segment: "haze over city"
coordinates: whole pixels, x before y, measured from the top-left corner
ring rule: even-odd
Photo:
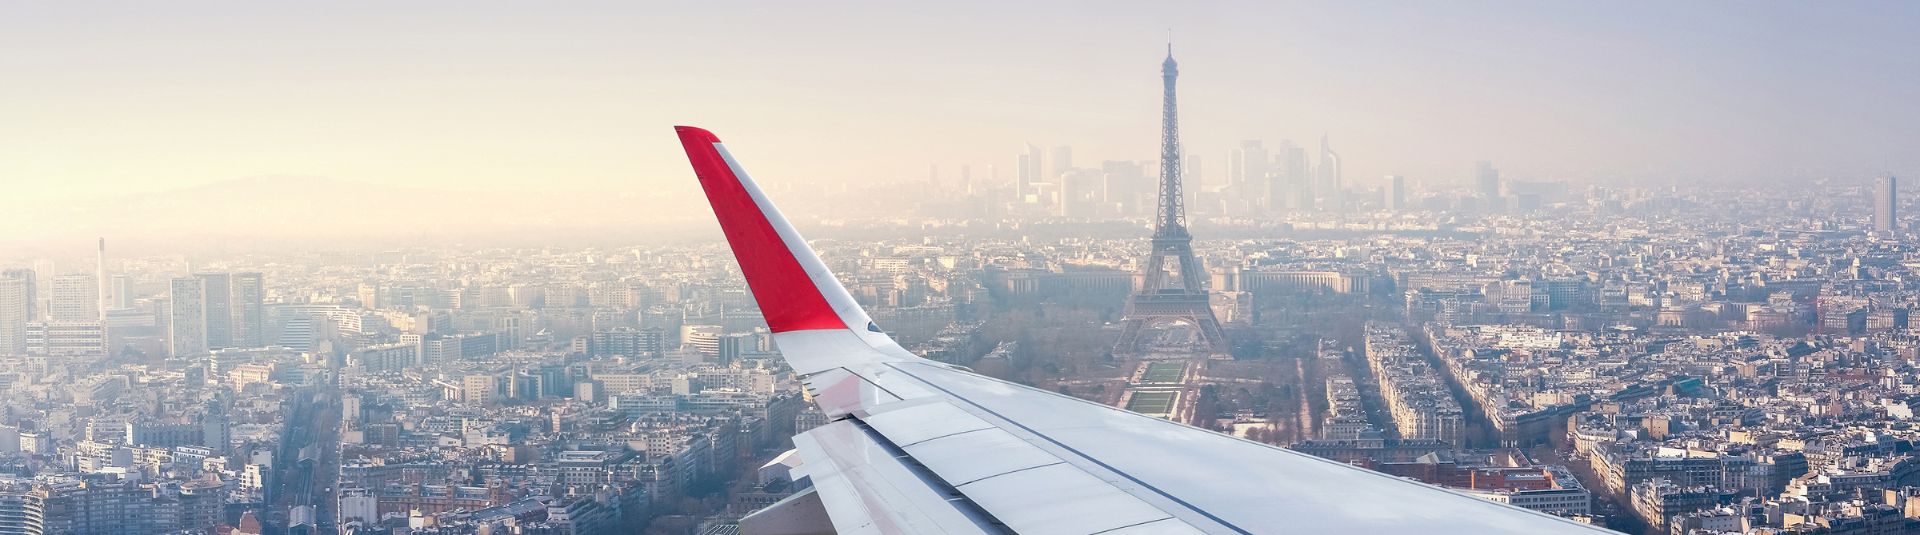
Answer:
[[[1920,174],[1920,6],[1888,2],[1310,2],[547,4],[426,1],[405,3],[83,2],[0,5],[0,535],[286,535],[1363,534],[1920,535],[1920,210],[1910,182]]]
[[[1137,58],[1159,52],[1168,33],[1192,74],[1184,84],[1187,150],[1213,162],[1211,180],[1238,139],[1333,139],[1355,184],[1397,173],[1419,183],[1469,183],[1474,160],[1497,161],[1508,177],[1622,184],[1789,183],[1824,178],[1853,181],[1920,170],[1911,146],[1920,115],[1917,9],[1906,3],[1693,2],[1676,4],[1395,3],[1391,2],[1030,4],[1001,1],[911,6],[880,2],[819,5],[578,4],[565,7],[429,2],[389,5],[17,3],[0,9],[0,117],[0,177],[8,183],[0,244],[114,233],[137,241],[183,231],[218,234],[188,213],[154,212],[159,227],[62,211],[66,205],[108,205],[259,177],[308,177],[387,188],[532,194],[550,204],[618,197],[632,202],[572,214],[578,225],[696,220],[693,185],[664,125],[695,123],[726,131],[776,189],[923,179],[927,166],[996,168],[1007,181],[1022,143],[1074,146],[1081,161],[1153,159],[1156,90]],[[312,229],[377,216],[345,203],[289,221],[251,225],[253,235],[313,236]],[[425,202],[407,221],[444,220],[457,212]],[[799,217],[844,212],[850,205],[791,208]]]

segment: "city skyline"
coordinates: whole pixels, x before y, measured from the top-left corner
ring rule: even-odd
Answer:
[[[469,5],[270,5],[211,0],[204,4],[0,6],[0,70],[22,82],[0,87],[0,271],[0,534],[436,535],[887,533],[1534,533],[1920,535],[1920,225],[1897,177],[1915,175],[1920,5],[1703,1],[1684,4],[1385,3],[1026,4]]]
[[[1884,483],[1920,472],[1912,458],[1916,302],[1909,228],[1873,229],[1874,198],[1817,184],[1814,190],[1599,191],[1551,211],[1520,211],[1508,185],[1498,206],[1467,190],[1451,210],[1414,210],[1391,219],[1407,226],[1328,234],[1301,229],[1289,238],[1195,240],[1212,309],[1233,341],[1231,358],[1123,359],[1113,351],[1130,288],[1148,241],[1144,235],[952,237],[899,229],[880,239],[813,241],[874,327],[922,356],[1031,386],[1427,483],[1488,500],[1587,521],[1630,533],[1665,533],[1673,525],[1727,525],[1725,494],[1772,515],[1745,525],[1904,522],[1894,505],[1920,496]],[[117,505],[38,520],[119,527],[124,534],[227,523],[243,513],[273,525],[319,518],[323,527],[375,522],[383,513],[445,499],[477,511],[424,513],[452,526],[480,526],[502,513],[559,503],[604,515],[586,519],[549,512],[533,522],[592,524],[664,521],[701,487],[630,478],[611,464],[647,461],[657,473],[735,475],[728,509],[694,509],[710,521],[727,523],[792,491],[749,469],[789,447],[784,437],[834,422],[798,397],[805,374],[784,368],[779,344],[723,245],[699,242],[673,246],[478,248],[451,245],[364,252],[250,252],[182,264],[176,255],[110,254],[106,268],[75,274],[73,264],[39,258],[0,277],[0,387],[14,411],[0,417],[0,457],[34,468],[35,478],[0,475],[0,514],[72,499]],[[491,495],[451,473],[413,490],[391,484],[383,470],[408,470],[425,450],[441,456],[434,466],[516,466],[578,475],[550,483],[565,486],[617,472],[616,489],[658,495],[638,509],[555,497],[541,476],[500,475],[511,487]],[[669,466],[657,462],[727,448],[752,442],[753,463]],[[96,272],[115,281],[107,324],[54,320],[86,317]],[[1869,505],[1822,482],[1830,475],[1879,493]],[[1384,509],[1358,509],[1331,523],[1393,519]],[[1239,475],[1273,465],[1207,464]],[[1453,218],[1475,222],[1451,233],[1433,230]],[[1336,492],[1312,479],[1288,491]],[[232,500],[223,508],[198,499],[203,493]]]
[[[193,7],[9,5],[0,25],[13,40],[0,56],[25,82],[0,87],[0,109],[13,118],[0,132],[0,175],[17,182],[4,203],[27,205],[176,190],[256,176],[297,175],[427,190],[652,192],[684,199],[683,165],[661,149],[665,125],[691,121],[727,128],[741,142],[764,146],[782,181],[804,186],[915,179],[929,163],[951,169],[997,165],[1009,179],[1020,143],[1076,146],[1082,162],[1153,159],[1152,116],[1133,111],[1154,100],[1134,59],[1160,47],[1168,26],[1187,63],[1208,74],[1189,80],[1188,151],[1220,161],[1239,139],[1310,140],[1327,133],[1340,144],[1347,177],[1406,176],[1417,182],[1469,182],[1473,160],[1496,160],[1513,177],[1607,182],[1771,181],[1915,174],[1908,144],[1920,108],[1904,97],[1920,85],[1903,26],[1920,12],[1904,4],[1821,6],[1769,4],[1769,9],[1732,9],[1729,2],[1621,9],[1593,6],[1302,4],[1286,10],[1252,5],[1136,6],[1093,13],[1049,5],[1012,11],[994,3],[929,12],[886,6],[816,10],[766,6],[743,13],[614,7],[575,13],[488,8],[453,12],[428,3],[370,14],[216,3]],[[671,19],[679,23],[653,32],[627,32],[624,23]],[[767,26],[749,36],[731,27],[743,22]],[[806,61],[770,60],[771,46]],[[987,32],[990,23],[1030,31]],[[138,90],[113,80],[139,79]]]

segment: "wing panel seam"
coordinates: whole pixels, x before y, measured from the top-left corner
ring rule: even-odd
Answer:
[[[1064,460],[1049,463],[1019,468],[981,477],[961,483],[952,485],[956,488],[962,487],[966,485],[998,477],[1036,469],[1067,464]]]
[[[917,475],[924,478],[925,482],[946,487],[937,491],[948,496],[947,501],[971,510],[989,523],[988,527],[1001,529],[1003,533],[1011,533],[999,519],[975,501],[969,498],[954,485],[945,481],[939,475],[867,423],[858,418],[846,419],[863,432],[867,438],[885,449],[893,458],[913,467]]]
[[[1168,520],[1174,520],[1176,517],[1168,516],[1159,519],[1151,520],[1094,532],[1087,535],[1098,535],[1117,531],[1156,523]]]
[[[811,389],[813,385],[808,381],[817,376],[836,370],[841,370],[891,397],[896,401],[902,401],[910,399],[899,395],[886,388],[886,387],[852,369],[845,366],[839,366],[811,374],[809,374],[802,378],[803,385]]]
[[[1250,532],[1142,480],[1061,442],[937,384],[927,380],[912,372],[892,363],[883,363],[887,366],[953,398],[964,402],[976,408],[1049,443],[1130,481],[1137,485],[1154,493],[1241,535],[1254,535]]]
[[[900,445],[903,449],[927,442],[975,432],[990,430],[995,428],[991,426],[987,427],[959,431],[928,438]]]

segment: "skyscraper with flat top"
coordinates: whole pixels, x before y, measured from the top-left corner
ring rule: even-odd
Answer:
[[[1892,232],[1897,229],[1897,178],[1891,175],[1884,175],[1878,179],[1874,189],[1874,198],[1873,227],[1876,232]]]
[[[21,281],[24,287],[25,317],[23,321],[39,321],[38,299],[38,280],[35,270],[27,268],[12,268],[0,272],[0,279],[16,279]]]
[[[1304,148],[1289,140],[1282,142],[1278,152],[1278,164],[1283,175],[1285,185],[1282,189],[1287,191],[1286,207],[1300,211],[1310,211],[1314,206],[1314,180],[1309,171],[1308,161]]]
[[[231,311],[233,324],[232,333],[232,344],[238,347],[250,348],[266,346],[263,279],[261,273],[255,272],[232,273],[231,280],[231,290],[232,298]]]
[[[1189,189],[1196,194],[1204,191],[1205,187],[1203,181],[1201,160],[1199,155],[1191,153],[1187,153],[1184,157],[1182,168],[1183,175],[1183,184],[1191,186]]]
[[[208,352],[205,282],[201,277],[183,277],[170,280],[169,291],[168,332],[170,355],[174,357],[203,355]]]
[[[1323,134],[1320,144],[1320,160],[1318,170],[1318,183],[1314,186],[1321,200],[1321,210],[1338,213],[1344,209],[1342,161],[1337,153],[1331,149],[1328,136]]]
[[[1032,144],[1026,144],[1026,153],[1020,156],[1015,195],[1017,201],[1024,200],[1032,191],[1032,184],[1036,182],[1042,182],[1046,180],[1042,173],[1044,156],[1041,148]]]
[[[1261,140],[1243,140],[1238,148],[1232,153],[1235,160],[1232,164],[1232,169],[1240,175],[1232,177],[1232,181],[1243,189],[1237,194],[1249,200],[1264,200],[1269,195],[1267,178],[1270,158]]]
[[[24,355],[27,347],[26,340],[27,325],[30,320],[30,310],[31,286],[27,278],[0,277],[0,355]]]
[[[1049,180],[1058,180],[1061,176],[1074,169],[1072,154],[1072,150],[1070,146],[1059,146],[1053,148],[1051,152],[1051,168],[1047,178]]]
[[[132,308],[134,303],[133,286],[133,278],[126,275],[116,275],[111,278],[111,309],[125,309]]]
[[[1483,199],[1495,199],[1499,197],[1501,192],[1499,172],[1490,161],[1478,161],[1475,165],[1476,190]]]
[[[232,278],[229,273],[201,273],[194,276],[202,281],[202,302],[201,309],[204,316],[204,328],[205,342],[208,349],[218,349],[234,347],[233,295]]]
[[[1389,175],[1385,176],[1386,185],[1384,196],[1385,209],[1390,212],[1398,212],[1406,210],[1406,190],[1404,177],[1399,175]]]
[[[98,242],[95,282],[97,287],[96,294],[96,305],[95,310],[97,314],[96,320],[104,323],[106,319],[106,311],[110,308],[108,286],[109,281],[106,274],[106,243],[103,236]]]
[[[99,285],[94,275],[88,274],[68,274],[54,277],[52,281],[52,294],[48,308],[50,320],[57,322],[70,322],[99,321],[101,317],[99,293]]]

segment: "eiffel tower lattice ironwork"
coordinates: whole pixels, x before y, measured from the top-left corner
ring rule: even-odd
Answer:
[[[1175,88],[1178,71],[1169,43],[1167,57],[1163,64],[1164,97],[1159,199],[1151,245],[1140,277],[1141,285],[1129,300],[1123,321],[1123,330],[1114,350],[1116,355],[1135,355],[1163,352],[1168,348],[1143,348],[1142,336],[1149,326],[1175,322],[1183,322],[1196,327],[1200,339],[1186,350],[1191,353],[1224,356],[1228,352],[1222,327],[1212,310],[1208,292],[1203,285],[1204,272],[1191,247],[1191,236],[1186,226],[1181,179],[1181,154],[1179,142]]]

